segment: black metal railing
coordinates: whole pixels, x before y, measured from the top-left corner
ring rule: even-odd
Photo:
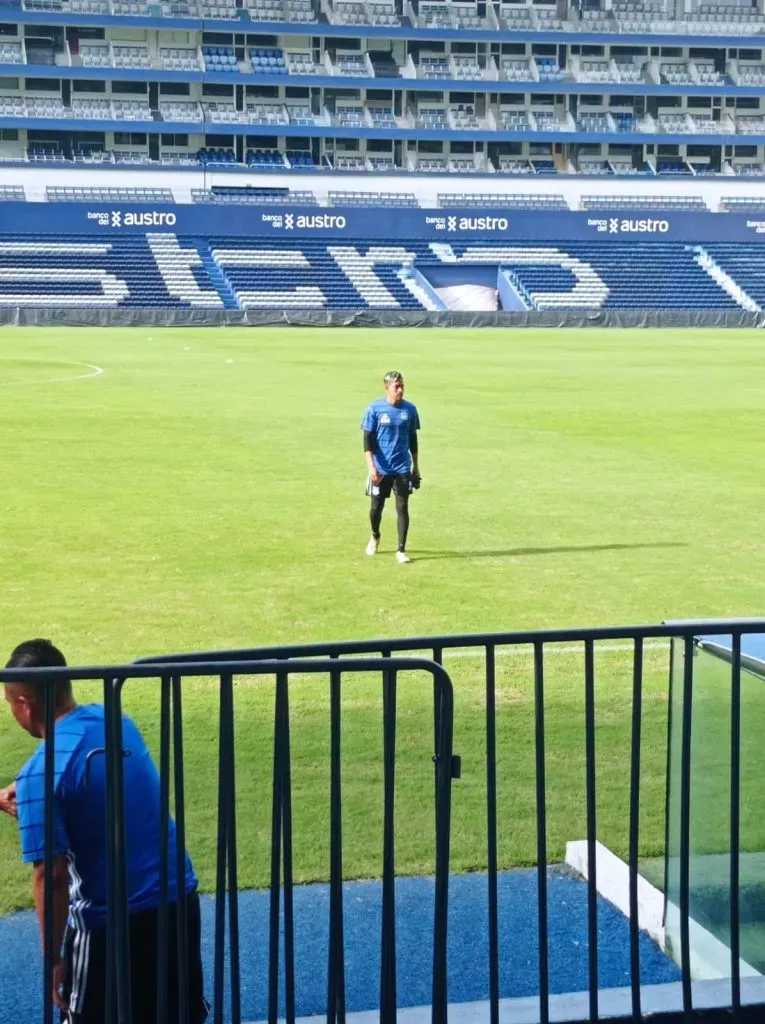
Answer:
[[[435,895],[433,925],[432,1018],[434,1024],[446,1023],[447,991],[447,943],[451,784],[456,765],[452,752],[453,695],[451,681],[442,666],[418,657],[373,659],[352,658],[330,663],[312,660],[227,660],[225,664],[209,661],[86,668],[1,670],[1,682],[35,682],[45,687],[45,850],[54,850],[54,770],[55,744],[53,687],[61,679],[102,681],[105,712],[108,925],[106,991],[115,997],[107,1003],[104,1024],[155,1024],[132,1018],[122,728],[122,690],[127,681],[159,678],[161,689],[159,773],[162,832],[160,868],[159,950],[167,949],[171,895],[168,890],[168,829],[172,778],[176,832],[177,879],[184,878],[186,849],[184,747],[182,716],[183,683],[195,678],[218,676],[220,703],[213,1019],[224,1021],[224,969],[227,896],[230,978],[229,1020],[241,1024],[241,995],[238,934],[235,762],[233,676],[253,682],[273,676],[276,688],[274,738],[268,998],[268,1022],[275,1024],[279,1016],[280,918],[283,924],[286,1004],[283,1012],[289,1022],[295,1021],[295,988],[289,694],[296,675],[328,676],[330,684],[331,729],[330,758],[331,815],[330,902],[327,1017],[334,1021],[345,1021],[344,953],[342,884],[343,880],[340,711],[343,677],[349,673],[382,675],[383,691],[384,818],[380,996],[382,1021],[388,1024],[396,1020],[395,833],[396,701],[400,672],[430,675],[437,698],[435,746],[422,748],[433,763],[435,780]],[[46,857],[43,995],[45,1024],[53,1022],[53,892],[52,857]],[[177,899],[178,1021],[189,1022],[187,925],[184,899]],[[166,1024],[168,999],[167,963],[160,957],[157,999],[157,1024]]]
[[[741,1006],[739,865],[740,687],[742,635],[765,633],[765,619],[672,622],[658,625],[416,637],[199,652],[171,658],[175,664],[204,660],[220,663],[253,659],[331,659],[343,665],[345,659],[374,655],[384,658],[417,652],[427,653],[435,663],[443,663],[445,652],[472,650],[482,653],[486,708],[486,856],[488,899],[488,979],[490,1024],[498,1024],[500,1013],[500,973],[498,875],[496,662],[500,648],[529,646],[533,665],[537,890],[539,942],[539,1022],[546,1024],[551,1020],[549,963],[547,845],[545,693],[546,654],[553,645],[581,645],[585,710],[586,828],[587,853],[588,1021],[600,1020],[598,973],[598,931],[596,850],[597,832],[597,767],[595,743],[595,645],[611,641],[627,644],[631,658],[632,689],[630,726],[629,775],[630,804],[628,830],[630,1000],[632,1021],[643,1020],[640,965],[638,898],[641,790],[641,744],[643,724],[644,654],[646,641],[680,642],[684,651],[682,746],[682,775],[680,797],[680,887],[682,1008],[655,1014],[651,1019],[673,1021],[696,1019],[690,948],[690,847],[691,735],[693,716],[693,641],[701,635],[730,635],[734,653],[731,670],[731,784],[730,887],[732,937],[730,953],[731,1002],[719,1009],[720,1019],[765,1020],[765,990],[760,1001]],[[697,1014],[715,1020],[715,1008],[700,1004]],[[388,1001],[380,1001],[387,1013],[392,1012]]]
[[[452,750],[454,699],[452,682],[442,663],[457,651],[473,651],[481,660],[485,697],[486,865],[487,869],[489,1018],[495,1024],[500,1019],[500,947],[498,807],[498,719],[512,711],[498,713],[497,662],[504,649],[528,648],[534,711],[533,746],[539,945],[539,1021],[585,1019],[596,1022],[605,1013],[598,978],[598,886],[596,853],[599,776],[596,743],[597,676],[595,655],[600,644],[613,640],[624,646],[631,670],[629,739],[624,761],[629,790],[628,836],[630,992],[631,1020],[642,1021],[638,901],[645,652],[649,641],[673,641],[682,651],[682,678],[671,683],[682,688],[679,876],[681,992],[678,1005],[652,1015],[655,1021],[765,1020],[765,1000],[742,1000],[739,929],[741,914],[739,894],[742,636],[765,632],[765,620],[717,620],[646,626],[407,638],[258,648],[164,656],[116,668],[0,671],[1,681],[102,680],[106,714],[107,786],[109,835],[109,973],[117,999],[108,1009],[107,1024],[131,1024],[121,742],[122,689],[127,680],[159,678],[161,689],[160,754],[161,808],[166,823],[173,789],[180,871],[185,842],[182,700],[185,679],[216,676],[220,700],[214,1002],[214,1023],[223,1022],[225,988],[230,992],[227,1019],[241,1024],[241,986],[238,941],[236,794],[234,679],[275,681],[268,1002],[269,1023],[276,1024],[281,957],[285,976],[284,1017],[292,1024],[296,1015],[292,865],[293,829],[289,697],[297,675],[325,676],[329,681],[330,761],[330,878],[327,1019],[342,1024],[346,1017],[343,897],[343,808],[341,776],[343,676],[348,673],[380,674],[383,700],[383,841],[380,1013],[383,1024],[395,1022],[397,1007],[394,861],[397,681],[400,672],[426,673],[432,678],[434,717],[436,894],[433,927],[432,1020],[440,1024],[447,1021],[447,923],[451,820],[451,781],[460,771]],[[731,636],[730,709],[730,1000],[707,1007],[692,983],[690,922],[691,766],[694,689],[693,660],[696,638],[702,634]],[[560,643],[581,652],[581,691],[584,701],[585,812],[587,851],[587,927],[589,966],[586,1011],[570,1018],[551,1008],[548,921],[548,756],[546,723],[548,654]],[[52,942],[51,867],[45,858],[46,913],[44,982],[45,1024],[51,1024]],[[46,744],[46,843],[53,849],[53,742]],[[164,857],[159,937],[168,936],[168,865]],[[50,685],[46,687],[46,735],[52,736],[53,708]],[[179,974],[183,990],[185,929],[179,920]],[[158,1024],[167,1000],[167,978],[160,971]],[[229,944],[229,984],[224,977],[226,930]]]

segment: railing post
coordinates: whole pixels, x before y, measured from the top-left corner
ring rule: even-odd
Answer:
[[[44,1024],[53,1024],[53,1004],[51,998],[53,987],[54,947],[54,934],[53,850],[55,837],[54,820],[55,731],[55,711],[56,679],[42,679],[41,684],[44,688],[44,727],[45,731],[44,784],[44,922],[43,944],[44,960],[43,970]]]
[[[240,1024],[241,1016],[236,831],[235,761],[234,753],[233,679],[230,673],[221,673],[220,680],[219,762],[217,861],[216,865],[214,1021],[223,1020],[226,905],[226,894],[228,890],[228,910],[231,994],[231,1016],[233,1024]]]
[[[691,778],[693,670],[693,637],[689,634],[684,637],[683,694],[680,815],[680,932],[683,1009],[687,1017],[692,1011],[692,997],[690,951],[690,824]]]
[[[343,854],[341,774],[341,671],[334,666],[330,673],[330,906],[328,969],[327,1024],[345,1024],[345,998],[343,896],[343,879],[342,874]]]
[[[381,1024],[394,1024],[396,1017],[397,993],[396,962],[395,889],[395,850],[394,841],[396,717],[396,671],[386,667],[383,672],[384,801],[383,846],[382,909],[380,1014]]]
[[[589,1017],[590,1024],[595,1024],[599,1018],[598,979],[597,874],[596,770],[595,717],[595,681],[594,644],[592,640],[585,640],[585,715],[586,781],[588,888],[588,961]]]
[[[496,737],[496,698],[495,649],[493,645],[486,646],[486,735],[487,815],[487,857],[489,972],[490,1024],[499,1024],[499,934],[498,911],[497,788]]]
[[[294,949],[293,871],[292,818],[291,791],[291,763],[288,676],[286,672],[278,675],[277,687],[281,686],[283,695],[280,707],[283,754],[282,818],[284,873],[284,936],[285,958],[285,1014],[287,1024],[295,1024],[295,974]]]
[[[185,1024],[189,1019],[188,936],[188,920],[186,898],[186,853],[184,755],[181,675],[173,675],[171,679],[173,744],[175,818],[176,832],[176,906],[178,989],[178,1008],[180,1024]]]
[[[436,756],[436,765],[438,785],[437,800],[436,872],[435,885],[432,1010],[432,1024],[447,1024],[448,980],[447,976],[448,928],[448,899],[451,821],[451,786],[453,774],[453,689],[448,675],[442,670],[433,676],[439,691],[440,724],[439,729],[439,746]]]
[[[269,936],[269,951],[268,1020],[269,1024],[277,1024],[278,1016],[279,953],[280,883],[281,877],[281,837],[283,766],[282,768],[283,750],[279,704],[281,699],[279,683],[277,678],[274,712],[273,777],[271,839],[271,858]]]
[[[548,904],[547,893],[546,796],[545,757],[544,671],[544,658],[543,643],[538,641],[534,643],[535,745],[536,773],[537,861],[539,958],[540,1024],[549,1024]]]
[[[634,1024],[639,1024],[642,1016],[641,1004],[640,951],[638,887],[639,830],[640,818],[640,788],[643,658],[643,642],[640,637],[634,641],[633,664],[633,687],[631,743],[630,793],[629,859],[630,953],[630,975],[632,1012]]]
[[[735,1017],[741,1010],[740,939],[740,863],[740,780],[741,726],[741,634],[734,633],[732,639],[731,692],[731,754],[730,831],[731,949],[731,983],[732,1009]]]
[[[108,859],[112,870],[112,890],[113,903],[109,907],[109,914],[111,930],[107,940],[112,943],[112,952],[116,993],[117,1024],[132,1024],[132,1011],[126,849],[121,690],[124,680],[120,678],[105,679],[106,766],[107,776],[111,775],[111,813],[108,826],[111,839],[111,855]]]
[[[161,676],[160,710],[160,754],[159,758],[160,794],[160,842],[159,857],[160,879],[160,902],[158,914],[158,952],[159,956],[158,969],[157,1024],[164,1024],[167,1014],[169,991],[168,969],[169,919],[169,855],[170,777],[171,710],[171,682],[169,676]]]

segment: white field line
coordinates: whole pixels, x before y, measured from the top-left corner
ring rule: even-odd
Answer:
[[[532,644],[522,644],[515,646],[506,646],[498,645],[495,649],[495,657],[531,657],[533,653]],[[575,644],[545,645],[544,650],[545,656],[552,655],[563,655],[584,654],[584,641]],[[461,648],[457,650],[443,649],[443,660],[469,658],[480,656],[486,648],[480,647],[475,648]],[[634,643],[595,643],[595,653],[609,653],[630,652],[634,650]],[[643,642],[643,650],[665,650],[669,648],[669,641],[660,641]],[[406,655],[414,655],[411,651]]]
[[[505,645],[497,644],[495,648],[495,659],[519,657],[533,658],[532,644],[527,643],[515,645]],[[443,661],[473,659],[483,656],[485,652],[483,645],[456,649],[443,648],[442,653]],[[578,643],[545,645],[544,651],[545,657],[560,655],[582,655],[584,651],[584,641]],[[612,643],[595,641],[595,655],[632,652],[634,648],[634,643]],[[432,649],[426,648],[398,651],[393,648],[391,657],[422,658],[429,661],[432,657]],[[656,640],[643,642],[643,651],[668,651],[670,646],[669,641]],[[379,652],[365,652],[358,654],[352,654],[347,657],[363,659],[373,659],[379,656]],[[310,660],[323,660],[324,656],[309,655]],[[341,665],[344,656],[339,659]]]
[[[0,387],[29,387],[52,383],[69,382],[94,378],[104,374],[105,368],[84,362],[74,361],[67,361],[67,365],[84,367],[90,372],[74,375],[59,377],[49,378],[37,381],[25,381],[21,382],[13,381],[0,382]]]

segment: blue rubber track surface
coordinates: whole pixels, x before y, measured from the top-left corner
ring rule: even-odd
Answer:
[[[488,913],[486,876],[478,873],[453,877],[450,882],[449,948],[449,1002],[463,1002],[488,999]],[[538,995],[537,870],[517,870],[498,875],[500,938],[500,997]],[[586,883],[564,871],[548,871],[550,993],[586,990],[588,959]],[[351,1012],[379,1007],[381,883],[374,881],[346,883],[344,888],[347,1010]],[[397,879],[398,1006],[417,1006],[431,1003],[433,878]],[[42,1015],[40,946],[34,914],[22,912],[0,920],[0,946],[3,962],[0,1005],[1,1024],[37,1024]],[[329,885],[315,884],[294,889],[295,927],[296,1011],[299,1016],[326,1013]],[[264,891],[241,892],[239,899],[243,1021],[257,1021],[267,1018],[268,976],[269,894]],[[608,902],[598,900],[599,978],[601,988],[629,985],[629,921]],[[655,984],[679,980],[679,970],[647,935],[640,934],[641,984]],[[203,950],[209,1000],[212,996],[212,970],[214,947],[214,897],[202,896]],[[283,1011],[283,953],[281,957],[280,1015]]]

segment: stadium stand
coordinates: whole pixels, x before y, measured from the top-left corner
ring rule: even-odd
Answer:
[[[124,202],[137,203],[172,203],[176,201],[171,190],[164,188],[129,189],[117,188],[85,188],[54,186],[49,186],[46,190],[46,194],[49,201],[62,202],[97,202],[120,203]]]
[[[231,73],[238,74],[240,69],[236,57],[234,47],[212,46],[203,46],[201,51],[206,71]]]
[[[111,68],[114,64],[110,46],[106,45],[81,45],[79,48],[79,55],[81,59],[83,67],[96,68]]]
[[[316,167],[313,159],[312,154],[297,150],[287,150],[286,155],[287,160],[292,169],[307,169]]]
[[[51,144],[38,144],[29,147],[27,151],[28,160],[32,163],[60,163],[65,162],[66,158],[64,151]]]
[[[152,66],[147,46],[129,45],[118,45],[114,44],[112,48],[114,67],[118,69],[148,69]]]
[[[721,200],[721,209],[731,212],[746,213],[755,213],[761,215],[765,212],[765,198],[751,197],[723,197]]]
[[[658,159],[656,163],[656,172],[661,175],[674,176],[684,176],[693,174],[693,169],[685,160],[667,158],[663,159]]]
[[[634,195],[582,195],[582,208],[586,210],[618,210],[622,211],[637,210],[661,210],[665,211],[676,210],[708,212],[708,207],[702,198],[693,196],[657,195]]]
[[[70,116],[74,119],[90,119],[94,120],[109,119],[112,117],[112,107],[109,100],[94,98],[85,98],[81,99],[73,98],[71,102],[70,111]]]
[[[77,297],[70,296],[65,277],[60,283],[49,281],[49,270],[59,270],[66,273],[91,271],[100,272],[103,265],[103,245],[85,245],[80,237],[56,235],[35,235],[34,240],[20,241],[17,237],[0,235],[0,245],[5,246],[3,253],[3,268],[15,272],[11,280],[0,281],[0,304],[66,307],[87,305],[95,307],[136,306],[181,306],[182,298],[171,295],[150,253],[146,236],[125,236],[115,248],[121,254],[119,275],[101,275],[97,285],[94,280],[90,295],[84,301],[81,290]],[[44,281],[46,294],[41,294],[40,281]],[[210,297],[214,306],[220,302],[218,297]]]
[[[173,47],[159,47],[159,59],[165,69],[172,71],[200,71],[200,64],[198,54],[196,49]]]
[[[263,217],[294,216],[273,207],[431,208],[443,211],[568,211],[585,223],[587,213],[683,216],[718,211],[755,220],[763,215],[761,186],[765,171],[765,2],[671,3],[666,0],[618,0],[600,4],[528,0],[490,4],[454,0],[160,0],[5,0],[0,59],[0,164],[30,164],[29,178],[6,171],[3,200],[123,204],[237,204],[268,207]],[[690,247],[659,240],[612,240],[609,250],[583,238],[565,252],[588,265],[607,288],[606,308],[638,308],[626,271],[629,244],[657,277],[645,299],[651,309],[682,301],[682,308],[728,308],[737,301],[700,264]],[[191,246],[208,269],[216,302],[233,309],[240,290],[263,309],[288,282],[269,292],[266,269],[238,264],[231,274],[212,254],[208,239],[185,232],[182,244]],[[322,290],[322,305],[363,304],[323,238],[299,237],[298,253],[317,273],[304,281],[309,305]],[[548,256],[533,265],[533,236],[517,241],[529,258],[508,269],[528,303],[570,301],[570,276]],[[397,242],[383,241],[391,258],[385,286],[402,308],[428,308]],[[151,232],[145,239],[113,242],[135,264],[155,257]],[[730,266],[734,293],[746,245],[719,252],[721,281]],[[432,256],[432,247],[415,233],[410,248],[414,263]],[[241,248],[221,230],[215,252]],[[180,235],[162,242],[162,260],[169,262]],[[140,28],[117,20],[124,16],[148,19]],[[42,28],[41,15],[56,12],[55,25]],[[456,215],[443,213],[445,240]],[[657,34],[672,35],[672,46],[653,42]],[[348,273],[363,273],[364,259]],[[710,245],[702,259],[716,260]]]
[[[602,33],[612,32],[616,30],[616,26],[614,20],[610,11],[595,9],[583,9],[581,12],[581,27],[583,31]]]
[[[222,166],[233,166],[236,162],[236,158],[233,150],[223,148],[205,147],[198,152],[198,158],[200,163],[206,166],[211,166],[215,165]]]
[[[144,101],[134,100],[113,100],[112,103],[115,119],[122,121],[152,121],[152,110],[148,103]]]
[[[0,116],[7,118],[23,118],[27,116],[26,102],[22,97],[12,96],[0,96]]]
[[[749,64],[739,63],[736,77],[739,85],[755,87],[765,85],[765,65],[759,64]]]
[[[500,70],[503,78],[509,81],[526,82],[532,80],[532,75],[529,59],[506,58],[502,58]]]
[[[368,69],[364,57],[353,54],[338,54],[336,64],[337,74],[344,77],[365,77],[368,73]]]
[[[216,150],[234,154],[217,163],[241,170],[249,166],[248,152],[305,150],[306,158],[280,161],[285,172],[310,165],[330,172],[391,169],[404,173],[553,173],[623,173],[643,167],[646,173],[740,174],[765,163],[765,97],[757,91],[765,79],[763,0],[679,7],[664,0],[629,0],[595,6],[535,1],[488,6],[453,0],[414,0],[398,8],[388,0],[371,3],[355,0],[161,0],[157,5],[134,0],[27,0],[5,9],[17,11],[0,40],[0,63],[56,65],[61,73],[46,89],[0,78],[0,117],[20,121],[17,138],[0,138],[0,158],[19,159],[23,152],[36,162],[74,153],[83,130],[101,134],[100,152],[131,154],[130,163],[192,165],[197,154]],[[33,35],[25,23],[26,12],[48,10],[74,20],[63,29]],[[145,16],[153,26],[145,40],[129,39],[115,16]],[[161,142],[164,122],[201,126],[170,144]],[[507,38],[504,32],[542,33],[554,30],[562,35],[553,44]],[[144,121],[133,141],[115,143],[121,121]],[[76,24],[77,14],[99,16],[103,24],[86,36]],[[34,138],[38,120],[61,122],[55,137]],[[695,46],[697,33],[742,35],[703,47]],[[672,33],[678,44],[672,48],[650,46],[656,32]],[[416,144],[423,130],[442,145],[425,152]],[[629,162],[616,150],[615,133],[634,150]],[[290,142],[292,126],[307,129],[299,147]],[[206,139],[203,122],[220,126],[219,138]],[[669,135],[671,148],[657,152],[655,135]],[[344,27],[342,36],[322,33],[323,22]],[[460,133],[475,133],[471,159]],[[576,40],[583,32],[600,43],[582,48]],[[323,129],[331,125],[342,130],[341,145]],[[630,85],[632,95],[608,95],[615,86]],[[365,26],[376,26],[374,43],[365,40]],[[433,29],[460,34],[433,40]],[[556,146],[554,162],[539,147]],[[153,81],[153,73],[168,73],[173,80]],[[375,79],[388,79],[384,91],[375,88]],[[486,31],[497,33],[497,44],[486,40]],[[391,133],[386,146],[375,133]],[[613,43],[614,33],[622,34],[624,46]],[[196,29],[180,19],[199,19]]]
[[[22,64],[26,62],[23,46],[21,42],[12,42],[0,41],[0,63],[9,64],[19,63]]]
[[[536,195],[507,194],[503,195],[491,194],[474,194],[470,195],[456,194],[439,194],[437,198],[439,208],[480,208],[531,209],[564,209],[568,211],[569,207],[563,196],[550,194]]]
[[[192,202],[201,203],[253,204],[313,206],[317,206],[317,199],[313,192],[300,190],[257,188],[251,187],[217,186],[212,189],[191,189]]]
[[[253,72],[257,74],[282,75],[288,74],[288,71],[283,51],[279,49],[267,48],[254,48],[249,51],[250,60]]]
[[[262,168],[268,170],[278,170],[285,167],[285,157],[279,152],[275,150],[248,150],[247,155],[247,164],[252,168]]]
[[[172,122],[181,122],[196,123],[202,120],[202,114],[200,104],[194,101],[176,101],[160,100],[159,111],[164,121]]]
[[[765,130],[765,116],[761,115],[738,115],[736,121],[738,133],[744,135],[761,135]]]
[[[419,207],[416,195],[409,193],[365,193],[341,191],[328,191],[329,206],[346,207],[370,206],[383,207]]]
[[[606,83],[614,81],[614,75],[608,62],[604,61],[582,61],[579,68],[578,79],[583,82],[597,82]]]
[[[28,118],[58,121],[65,119],[71,115],[71,108],[65,108],[60,98],[42,97],[28,97],[26,101],[26,110]]]
[[[704,250],[713,261],[741,287],[749,298],[758,304],[760,308],[765,308],[765,271],[761,258],[754,258],[750,246],[738,244],[713,243],[704,246]]]
[[[529,310],[733,310],[765,304],[765,277],[757,243],[692,246],[678,243],[629,239],[543,244],[533,240],[453,242],[446,248],[415,238],[399,241],[355,239],[353,243],[290,234],[290,240],[242,235],[185,236],[164,229],[146,233],[87,236],[66,234],[0,235],[4,275],[0,275],[0,306],[193,307],[211,309],[365,309],[415,310],[439,308],[427,286],[428,275],[437,265],[484,264],[493,272],[506,274]],[[50,271],[67,270],[60,280]]]
[[[319,73],[317,66],[311,54],[307,52],[297,51],[288,51],[286,55],[287,70],[290,75],[313,75]]]

